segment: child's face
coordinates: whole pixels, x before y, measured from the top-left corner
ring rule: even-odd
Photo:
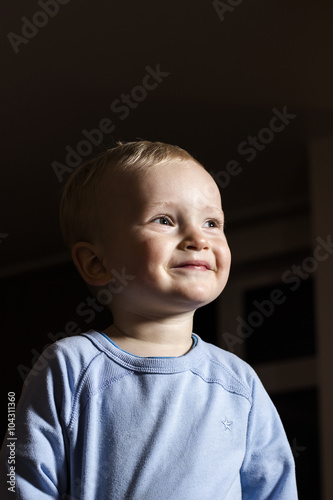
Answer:
[[[135,312],[159,317],[165,315],[192,311],[212,301],[221,293],[228,279],[231,258],[229,249],[223,229],[223,215],[219,190],[211,176],[201,167],[193,161],[174,160],[168,163],[157,165],[138,176],[120,175],[117,181],[106,178],[101,192],[103,210],[108,215],[105,224],[106,230],[103,236],[103,251],[108,267],[119,272],[124,268],[127,275],[135,276],[123,289],[112,298],[111,309],[118,307]]]

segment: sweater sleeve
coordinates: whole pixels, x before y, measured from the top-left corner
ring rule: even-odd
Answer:
[[[16,410],[16,418],[15,441],[7,433],[2,447],[0,457],[0,498],[14,498],[22,500],[52,500],[64,498],[67,490],[66,433],[62,415],[62,408],[68,404],[64,395],[64,376],[60,368],[61,363],[55,353],[56,349],[51,346],[38,360],[25,382],[21,397]],[[9,449],[8,445],[11,441],[15,450],[14,463],[9,460]],[[15,484],[14,489],[8,489],[11,484],[7,483],[9,471]],[[9,461],[15,469],[10,469]]]
[[[246,452],[241,470],[241,476],[243,500],[298,500],[295,473],[294,460],[282,423],[275,407],[257,376],[255,375],[252,398],[252,405],[249,416],[248,422]]]

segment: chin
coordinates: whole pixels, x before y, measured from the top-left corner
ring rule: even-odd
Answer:
[[[193,309],[197,309],[206,305],[210,303],[216,299],[219,295],[219,293],[207,293],[207,291],[198,291],[194,294],[192,290],[191,293],[186,294],[185,298],[184,295],[181,300],[187,302]]]

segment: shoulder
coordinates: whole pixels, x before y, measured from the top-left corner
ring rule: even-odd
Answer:
[[[122,368],[107,357],[107,350],[103,348],[103,343],[99,342],[101,334],[97,332],[89,332],[59,340],[45,349],[34,365],[25,381],[21,397],[21,407],[37,407],[45,405],[47,401],[50,408],[55,404],[59,413],[67,424],[71,421],[74,410],[89,399],[91,393],[100,390],[106,379],[110,380],[118,378]]]
[[[89,332],[69,337],[59,340],[47,347],[42,353],[32,368],[24,384],[26,386],[33,382],[52,379],[56,385],[68,385],[75,387],[90,370],[93,366],[94,369],[98,366],[105,363],[105,352],[97,340],[100,334],[96,332]]]
[[[65,361],[67,367],[70,364],[77,364],[81,366],[84,366],[91,361],[94,357],[100,353],[100,352],[90,340],[90,333],[86,334],[82,334],[64,338],[55,342],[47,347],[42,353],[39,359],[33,368],[37,368],[38,365],[47,365],[54,366]]]
[[[226,370],[237,378],[241,380],[251,382],[253,378],[257,376],[255,372],[251,366],[246,362],[234,354],[221,348],[209,343],[202,341],[207,355],[210,358],[211,362],[221,367]]]
[[[254,369],[247,363],[236,355],[214,345],[206,342],[200,339],[200,343],[205,355],[202,360],[202,366],[197,368],[202,370],[202,375],[206,375],[213,382],[220,383],[227,390],[245,397],[252,403],[252,397],[255,385],[262,385]]]
[[[99,354],[101,352],[92,340],[94,336],[94,332],[81,333],[82,334],[64,338],[55,342],[46,349],[43,354],[51,359],[54,357],[66,357],[67,360],[74,360],[84,364],[90,361],[94,356]]]

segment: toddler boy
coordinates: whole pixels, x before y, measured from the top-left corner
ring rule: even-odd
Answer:
[[[71,248],[73,260],[82,277],[98,297],[108,297],[114,323],[103,332],[93,331],[61,340],[44,351],[48,366],[37,374],[31,372],[17,409],[15,491],[12,497],[28,500],[72,499],[80,500],[297,500],[293,458],[278,414],[254,371],[244,362],[232,354],[205,342],[192,332],[194,310],[214,300],[226,285],[230,267],[230,253],[223,228],[224,220],[219,190],[209,173],[183,149],[166,144],[141,141],[119,145],[78,168],[69,179],[62,196],[61,221],[65,241]],[[10,472],[5,439],[1,454],[1,498],[11,498],[6,474]],[[113,278],[120,275],[126,277],[121,284]]]

